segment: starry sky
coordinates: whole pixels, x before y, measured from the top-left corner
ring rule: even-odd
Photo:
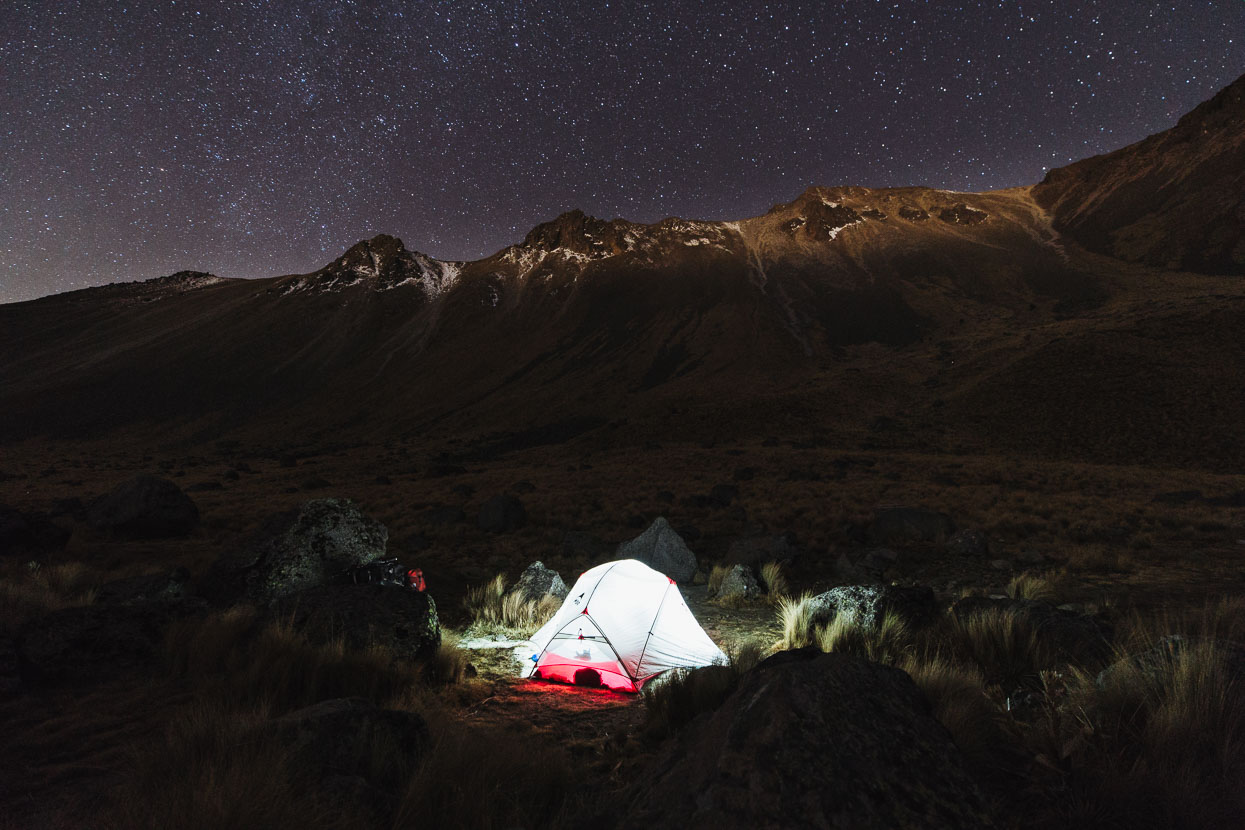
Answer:
[[[1127,144],[1163,128],[1245,72],[1245,1],[881,0],[701,3],[672,0],[474,2],[422,0],[91,0],[3,0],[0,4],[0,303],[193,268],[238,278],[313,271],[359,239],[386,231],[441,259],[476,259],[521,239],[530,227],[575,206],[600,217],[734,219],[758,214],[814,184],[910,185],[977,191],[1033,182],[1052,167]]]

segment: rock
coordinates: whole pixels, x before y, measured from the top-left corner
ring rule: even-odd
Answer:
[[[933,718],[925,697],[905,672],[844,654],[824,654],[814,648],[776,654],[742,677],[738,687],[713,714],[691,723],[644,771],[632,791],[628,820],[641,827],[739,829],[790,827],[876,829],[906,827],[993,828],[986,806],[946,729]]]
[[[99,605],[75,607],[58,610],[26,623],[18,633],[15,644],[24,676],[47,682],[87,680],[96,680],[118,670],[155,664],[168,625],[176,619],[205,610],[204,604],[187,602],[171,603],[152,602],[132,605]]]
[[[177,602],[185,599],[188,594],[190,573],[185,567],[177,567],[170,571],[127,578],[106,583],[99,588],[96,595],[96,603],[102,605],[131,605],[154,602]]]
[[[167,538],[187,535],[199,524],[199,513],[195,504],[177,485],[167,479],[146,475],[142,475],[123,483],[109,493],[94,500],[87,508],[86,520],[93,528],[109,532],[117,536],[133,538]]]
[[[563,600],[569,592],[569,588],[563,580],[558,572],[544,566],[542,562],[535,561],[525,569],[516,583],[506,593],[520,595],[526,600],[539,601],[549,594]]]
[[[734,484],[723,483],[712,486],[708,497],[711,504],[716,507],[722,508],[729,507],[738,496],[739,492],[739,488]]]
[[[728,547],[724,561],[727,565],[740,564],[756,569],[770,561],[786,563],[795,559],[798,553],[789,535],[772,535],[733,540]]]
[[[991,567],[996,570],[1004,571],[1008,571],[1012,569],[1012,564],[1010,561],[1003,559],[996,559],[991,561]]]
[[[298,591],[324,584],[351,568],[365,565],[385,555],[388,533],[382,524],[363,515],[356,505],[346,500],[324,499],[304,502],[296,508],[269,517],[255,533],[237,549],[221,557],[210,571],[203,587],[205,595],[217,602],[229,604],[244,601],[265,604]]]
[[[605,557],[611,554],[613,550],[611,545],[591,534],[580,531],[568,531],[563,535],[562,546],[562,552],[567,558],[594,561]]]
[[[696,557],[664,517],[658,517],[641,535],[617,546],[616,557],[637,559],[680,583],[691,583],[697,570]]]
[[[924,625],[932,619],[935,611],[935,600],[932,588],[925,586],[910,587],[871,585],[839,586],[810,599],[810,625],[815,626],[830,624],[841,613],[855,618],[862,625],[876,627],[887,613],[896,615],[906,623],[912,625]]]
[[[752,570],[747,566],[736,564],[731,568],[723,579],[716,594],[716,599],[753,599],[761,596],[762,590]]]
[[[993,612],[1017,615],[1026,618],[1057,651],[1070,658],[1084,659],[1103,656],[1109,652],[1110,629],[1095,618],[1059,609],[1047,603],[1033,600],[972,596],[959,599],[951,606],[951,614],[962,622],[973,615]]]
[[[392,791],[405,781],[392,779],[405,769],[408,773],[422,756],[430,742],[428,726],[421,715],[412,712],[381,709],[364,698],[344,698],[323,701],[280,717],[260,728],[285,748],[288,760],[297,772],[310,775],[322,782],[334,779],[357,777],[381,791]],[[347,791],[353,791],[365,797],[372,794],[364,788],[347,787]]]
[[[943,544],[951,536],[955,529],[953,521],[944,513],[920,508],[896,507],[878,511],[865,533],[872,544],[883,546],[901,545],[907,543]]]
[[[1030,550],[1025,550],[1016,553],[1013,558],[1022,564],[1029,565],[1043,565],[1046,561],[1046,557],[1039,552]]]
[[[477,524],[482,531],[493,533],[502,533],[514,531],[524,526],[527,520],[526,511],[522,503],[517,497],[505,494],[492,497],[482,505],[479,512]]]
[[[529,494],[533,492],[537,489],[534,484],[527,480],[523,480],[515,483],[511,488],[514,493],[522,495]]]
[[[990,550],[988,537],[979,530],[963,529],[954,533],[946,543],[946,548],[949,553],[971,557],[984,557],[988,555]]]
[[[441,636],[435,602],[428,593],[399,586],[363,583],[311,587],[285,597],[273,605],[273,616],[279,620],[291,622],[294,628],[318,643],[341,637],[350,649],[364,650],[373,645],[384,647],[397,657],[408,659],[423,659],[432,655],[440,644]]]
[[[321,490],[330,488],[333,484],[321,477],[313,477],[303,481],[300,486],[300,490],[307,491]]]
[[[987,213],[970,207],[965,203],[960,203],[952,207],[941,210],[938,215],[939,219],[949,224],[974,225],[985,221],[988,217]]]

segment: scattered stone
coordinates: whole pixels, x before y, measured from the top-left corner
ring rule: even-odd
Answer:
[[[673,504],[675,500],[675,496],[673,492],[666,490],[656,492],[655,498],[657,502],[665,505],[669,505]]]
[[[199,524],[199,513],[195,504],[177,485],[167,479],[146,475],[142,475],[123,483],[109,493],[94,500],[87,509],[86,520],[93,528],[128,538],[162,538],[183,536],[189,533]]]
[[[298,591],[327,583],[349,569],[365,565],[385,555],[388,532],[381,523],[363,515],[355,504],[347,500],[322,499],[305,502],[294,509],[270,516],[257,531],[237,549],[222,556],[210,571],[204,585],[205,593],[215,601],[230,604],[246,601],[265,604]]]
[[[473,497],[476,491],[476,489],[474,485],[467,483],[460,483],[455,485],[451,488],[451,492],[465,499],[469,499]]]
[[[955,531],[954,522],[944,513],[920,508],[896,507],[878,511],[866,531],[867,537],[872,544],[882,546],[902,545],[908,543],[943,544]]]
[[[179,602],[186,599],[189,593],[190,572],[185,567],[178,567],[166,572],[149,574],[122,579],[106,583],[99,588],[96,595],[96,603],[100,605],[131,605],[155,602]]]
[[[389,476],[383,475],[377,475],[374,480],[374,484],[381,486],[388,486],[392,485],[392,481]]]
[[[728,572],[723,579],[716,593],[715,597],[720,600],[735,599],[752,600],[762,595],[762,590],[751,568],[737,563]]]
[[[969,557],[985,557],[990,553],[989,538],[981,531],[969,529],[962,529],[955,532],[946,543],[946,548],[949,553]]]
[[[494,497],[485,502],[480,509],[477,524],[481,530],[491,533],[502,533],[511,532],[525,526],[527,519],[526,511],[522,503],[517,497],[505,493]]]
[[[809,605],[811,626],[828,625],[839,615],[844,614],[856,619],[859,624],[869,627],[877,627],[887,614],[894,614],[909,625],[924,625],[933,618],[935,611],[935,598],[932,588],[925,586],[912,587],[871,585],[851,585],[837,587],[812,598]]]
[[[0,698],[13,695],[22,690],[22,684],[18,654],[12,640],[7,637],[0,637]]]
[[[1046,563],[1046,557],[1039,552],[1031,550],[1023,550],[1015,554],[1013,558],[1019,563],[1027,565],[1041,565]]]
[[[515,483],[511,488],[514,493],[522,495],[534,492],[537,488],[529,481],[524,480]]]
[[[968,829],[995,826],[946,729],[930,713],[928,701],[905,672],[844,654],[824,654],[813,648],[776,654],[742,677],[737,688],[712,715],[694,722],[655,759],[633,787],[629,818],[639,826],[662,828],[711,827],[721,830],[764,827],[881,828],[941,826]]]
[[[960,203],[952,207],[941,210],[938,215],[939,219],[949,224],[974,225],[984,222],[988,217],[987,213],[970,207],[965,203]]]
[[[581,531],[568,531],[563,535],[562,546],[562,552],[565,557],[572,559],[593,562],[609,555],[613,552],[613,547],[608,543],[589,533]]]
[[[1010,571],[1012,568],[1012,564],[1010,561],[1003,559],[996,559],[991,561],[991,567],[996,570],[1005,571]]]
[[[696,557],[687,546],[681,536],[672,528],[664,517],[658,517],[640,536],[619,545],[617,549],[617,558],[631,558],[636,559],[665,574],[677,582],[688,583],[692,581],[697,569]]]
[[[326,489],[332,486],[330,482],[320,477],[314,477],[304,481],[299,488],[305,491],[312,491]]]
[[[736,468],[732,476],[733,480],[737,482],[742,481],[752,481],[758,471],[756,467],[748,466]]]
[[[195,492],[219,491],[224,489],[223,485],[219,482],[213,481],[201,481],[186,487],[184,491],[188,493]]]
[[[506,593],[521,595],[525,600],[538,601],[549,595],[564,599],[569,592],[569,588],[558,572],[546,567],[541,561],[535,561],[525,569],[516,583]]]
[[[374,645],[387,649],[396,657],[415,660],[427,658],[436,652],[441,640],[436,604],[428,593],[400,586],[361,583],[312,587],[286,596],[274,605],[273,617],[288,622],[315,642],[328,642],[340,637],[350,649],[363,650]]]

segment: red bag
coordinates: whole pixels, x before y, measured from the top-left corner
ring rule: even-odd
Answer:
[[[407,586],[421,592],[426,591],[426,583],[421,569],[411,569],[407,571]]]

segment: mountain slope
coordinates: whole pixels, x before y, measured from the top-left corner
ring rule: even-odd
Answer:
[[[1033,191],[1036,201],[1053,214],[1055,227],[1090,249],[1129,261],[1207,273],[1245,275],[1245,80],[1244,76],[1182,118],[1175,127],[1119,150],[1052,171]]]

